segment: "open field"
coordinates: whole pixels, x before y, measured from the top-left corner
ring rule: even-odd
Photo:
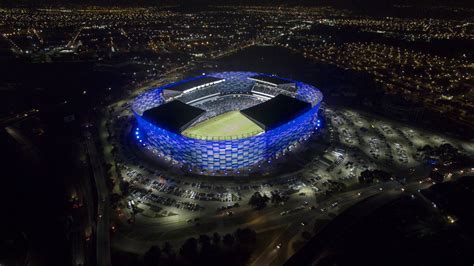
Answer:
[[[196,138],[205,139],[228,139],[256,135],[264,131],[263,129],[242,114],[238,111],[232,111],[217,116],[207,120],[183,131],[183,135]]]

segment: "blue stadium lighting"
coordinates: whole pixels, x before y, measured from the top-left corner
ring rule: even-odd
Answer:
[[[312,108],[289,122],[258,135],[238,139],[220,140],[205,140],[192,138],[166,130],[145,120],[142,116],[144,111],[164,103],[163,90],[171,86],[203,77],[199,77],[181,81],[151,90],[138,96],[132,104],[132,109],[138,124],[135,133],[137,138],[142,145],[173,162],[202,174],[214,175],[218,171],[223,171],[227,176],[227,171],[238,173],[243,169],[247,169],[257,166],[261,169],[261,164],[266,162],[270,163],[275,157],[286,154],[293,145],[306,141],[320,126],[321,122],[317,117],[319,107],[323,97],[322,93],[316,88],[308,84],[294,81],[297,85],[296,98],[311,103]],[[249,77],[262,74],[250,72],[221,72],[209,74],[206,76],[226,79],[222,84],[226,85],[226,82],[236,81],[251,87],[255,81],[250,81]],[[224,88],[229,86],[220,86]]]

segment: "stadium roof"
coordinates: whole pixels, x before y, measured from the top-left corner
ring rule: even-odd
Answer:
[[[143,114],[143,118],[148,121],[160,127],[172,132],[176,133],[180,133],[185,129],[204,113],[206,111],[199,108],[191,106],[177,100],[176,100],[163,104],[145,111]]]
[[[282,125],[295,118],[304,112],[311,108],[311,104],[299,100],[295,98],[280,94],[275,97],[267,101],[262,103],[240,111],[241,113],[246,116],[267,131]]]
[[[283,79],[277,76],[261,75],[257,75],[255,76],[249,77],[249,79],[255,80],[255,81],[273,85],[276,86],[286,84],[291,84],[296,82],[294,82],[289,80]]]
[[[207,84],[221,82],[219,81],[224,81],[224,79],[207,76],[201,76],[199,77],[194,79],[188,80],[184,80],[184,81],[173,84],[170,86],[165,88],[166,90],[170,90],[182,92],[185,92],[194,88],[202,86]]]

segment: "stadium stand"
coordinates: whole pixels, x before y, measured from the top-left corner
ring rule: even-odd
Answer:
[[[277,127],[284,124],[305,112],[311,108],[311,104],[302,101],[285,95],[280,94],[275,97],[265,102],[258,105],[253,106],[249,108],[241,110],[241,113],[246,116],[253,121],[258,125],[267,131]]]
[[[222,95],[231,94],[250,94],[251,92],[253,82],[249,80],[245,79],[232,79],[230,80],[229,80],[224,83],[217,84],[216,86],[218,86]]]
[[[203,100],[214,97],[215,96],[220,94],[220,88],[215,85],[211,85],[206,87],[195,90],[189,93],[184,94],[184,93],[179,96],[174,99],[176,99],[185,103],[191,104],[196,103]]]
[[[274,87],[259,83],[255,83],[251,90],[251,92],[257,95],[258,95],[271,98],[278,95],[279,94],[283,94],[287,96],[294,97],[295,97],[295,93],[279,87]]]
[[[276,86],[286,84],[293,83],[295,82],[285,79],[275,76],[267,75],[257,75],[249,77],[249,79],[254,80],[261,83],[264,83],[269,85]]]
[[[175,100],[158,106],[147,110],[143,114],[143,118],[149,122],[169,131],[176,133],[180,133],[190,125],[206,111],[179,101]]]
[[[222,174],[221,170],[239,174],[239,170],[257,166],[288,153],[293,144],[305,142],[317,129],[315,122],[323,95],[317,88],[301,82],[291,81],[293,88],[298,88],[293,93],[280,85],[275,86],[256,81],[249,78],[263,74],[248,72],[220,72],[207,75],[224,81],[222,82],[197,88],[185,93],[177,91],[168,98],[166,91],[177,84],[166,85],[144,93],[138,96],[132,104],[132,110],[137,120],[137,126],[135,133],[138,145],[149,151],[155,156],[168,159],[178,166],[184,166],[189,171],[200,174]],[[243,134],[229,138],[222,138],[208,135],[204,133],[196,137],[183,135],[183,131],[198,120],[205,120],[229,111],[234,111],[241,110],[237,117],[243,118],[240,114],[249,118],[240,120],[226,120],[231,122],[222,124],[218,123],[214,127],[231,127],[230,131],[234,130],[235,121],[246,121],[251,120],[266,131],[256,134]],[[182,109],[176,106],[174,110],[169,108],[169,104],[181,105]],[[169,109],[162,110],[163,117],[158,117],[160,107]],[[254,111],[246,115],[245,112],[250,110]],[[269,94],[264,97],[264,91]]]
[[[164,88],[167,90],[177,91],[185,93],[207,86],[213,85],[224,81],[224,79],[208,76],[202,76],[189,80],[185,80],[185,81],[173,84],[168,87]]]

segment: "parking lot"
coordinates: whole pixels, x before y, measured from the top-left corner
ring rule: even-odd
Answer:
[[[318,195],[323,195],[328,191],[337,191],[359,183],[358,178],[363,171],[376,169],[403,174],[414,169],[426,167],[418,149],[426,145],[437,146],[444,143],[449,143],[460,150],[473,153],[474,148],[470,143],[462,142],[399,124],[395,122],[382,120],[363,113],[350,110],[323,108],[325,119],[324,131],[330,144],[323,152],[315,153],[305,163],[299,171],[250,179],[243,182],[233,178],[225,179],[199,178],[177,173],[146,162],[139,157],[138,151],[128,137],[133,123],[133,118],[125,105],[110,112],[114,122],[108,124],[108,133],[113,133],[110,141],[115,149],[114,158],[118,165],[118,169],[123,180],[130,184],[128,196],[128,212],[133,212],[138,221],[146,221],[146,224],[161,223],[168,221],[182,223],[187,226],[194,226],[199,224],[200,219],[216,217],[222,219],[232,216],[237,217],[241,214],[247,213],[251,208],[248,204],[250,198],[256,191],[270,197],[274,194],[281,195],[288,199],[288,206],[283,204],[278,212],[280,217],[298,213],[302,207],[316,209],[321,212],[330,212],[337,209],[337,205],[318,208]]]

